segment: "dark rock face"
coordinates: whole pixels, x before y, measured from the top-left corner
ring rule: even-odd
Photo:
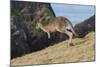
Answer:
[[[74,28],[78,35],[81,35],[78,37],[83,37],[88,33],[92,31],[95,31],[95,16],[96,15],[92,16],[84,21],[78,24],[76,24]]]
[[[27,29],[24,29],[23,21],[21,20],[22,19],[14,16],[11,16],[11,58],[15,57],[20,56],[22,55],[30,52],[28,43],[27,42],[27,35],[25,30]]]
[[[51,20],[50,19],[55,17],[54,13],[49,3],[44,3],[32,2],[16,1],[11,1],[11,59],[16,57],[21,56],[28,53],[42,49],[49,46],[50,44],[54,44],[55,43],[66,39],[68,37],[63,34],[61,34],[57,32],[51,33],[51,37],[52,38],[48,39],[47,34],[40,30],[37,30],[36,27],[36,23],[40,21],[41,19],[41,23],[45,25],[45,24],[49,23],[47,22]]]

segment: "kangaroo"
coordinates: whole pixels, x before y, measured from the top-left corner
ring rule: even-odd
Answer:
[[[64,17],[60,16],[55,18],[54,18],[52,22],[49,23],[45,26],[44,27],[41,23],[37,23],[38,28],[39,28],[45,32],[47,33],[49,39],[50,37],[50,32],[54,32],[57,31],[61,33],[64,33],[69,36],[69,40],[68,44],[71,45],[73,45],[72,40],[73,35],[78,36],[74,30],[73,26],[71,22],[71,21]],[[71,30],[70,32],[68,29],[68,28]]]

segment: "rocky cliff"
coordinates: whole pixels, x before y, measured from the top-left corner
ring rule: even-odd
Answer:
[[[39,22],[40,19],[43,23],[45,25],[50,19],[51,18],[55,17],[55,15],[49,3],[44,3],[32,2],[16,1],[11,1],[11,58],[12,58],[23,55],[27,53],[41,49],[47,46],[48,46],[49,41],[46,35],[43,31],[36,30],[36,23]]]

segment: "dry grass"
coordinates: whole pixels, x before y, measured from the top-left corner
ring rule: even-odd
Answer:
[[[83,38],[77,38],[73,39],[73,44],[74,42],[75,46],[69,47],[67,47],[68,42],[66,41],[64,41],[49,47],[44,49],[40,51],[34,52],[30,54],[24,55],[26,56],[18,57],[16,58],[11,60],[11,65],[28,65],[32,64],[30,65],[35,64],[44,64],[59,63],[63,63],[74,62],[89,61],[94,61],[95,59],[95,36],[94,38],[95,34],[96,33],[92,32],[90,33],[86,36]]]

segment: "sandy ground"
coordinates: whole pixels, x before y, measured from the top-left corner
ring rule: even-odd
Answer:
[[[11,60],[11,66],[22,65],[31,65],[42,64],[61,63],[77,62],[90,61],[94,61],[95,59],[95,34],[96,33],[92,32],[88,34],[83,38],[77,38],[73,39],[73,43],[76,45],[74,46],[67,47],[68,43],[68,40],[58,43],[52,46],[50,46],[40,51],[34,52],[30,54],[24,55],[25,56],[15,58]]]

